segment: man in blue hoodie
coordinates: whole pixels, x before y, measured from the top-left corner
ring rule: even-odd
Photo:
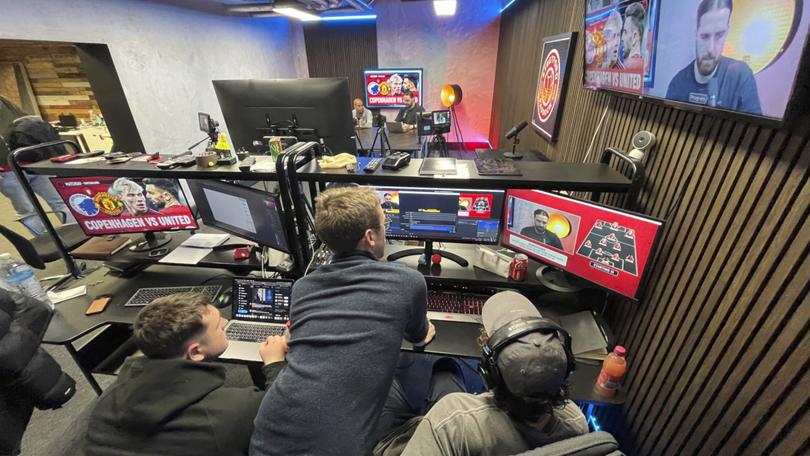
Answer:
[[[151,454],[180,455],[247,455],[254,419],[264,392],[252,387],[238,388],[225,386],[225,368],[220,364],[209,362],[223,353],[229,344],[224,329],[227,322],[203,294],[181,293],[158,299],[141,310],[136,319],[133,331],[136,344],[145,356],[130,358],[123,367],[116,382],[100,398],[89,419],[85,448],[87,456]],[[275,336],[256,346],[265,365],[263,371],[270,384],[283,366],[287,348],[286,337]]]

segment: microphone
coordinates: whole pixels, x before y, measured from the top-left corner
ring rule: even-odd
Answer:
[[[506,139],[511,139],[519,134],[528,124],[528,122],[524,120],[511,129],[506,135]]]

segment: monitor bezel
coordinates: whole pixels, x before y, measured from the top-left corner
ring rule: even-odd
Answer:
[[[623,209],[550,191],[540,190],[530,190],[537,192],[545,193],[604,209],[614,211],[659,223],[660,226],[651,245],[649,257],[634,296],[629,296],[590,280],[566,269],[557,264],[536,256],[532,253],[506,242],[505,235],[501,237],[503,247],[525,254],[531,259],[548,266],[556,268],[581,280],[599,289],[638,303],[646,290],[651,274],[650,269],[654,266],[654,262],[658,257],[658,249],[663,236],[663,231],[666,226],[665,220],[636,212]],[[506,209],[511,191],[522,189],[507,189],[504,201],[504,206],[502,230],[506,231],[507,214]]]
[[[188,197],[180,184],[181,178],[168,177],[159,177],[162,179],[171,179],[177,181],[179,190],[186,202],[186,207],[188,208],[190,216],[195,226],[169,229],[147,230],[126,232],[104,233],[88,233],[82,223],[78,223],[79,227],[86,236],[90,237],[120,235],[136,235],[150,233],[193,231],[199,229],[199,224],[197,221],[197,216]],[[123,176],[97,176],[83,177],[79,176],[67,177],[54,176],[49,178],[52,186],[56,187],[54,182],[59,180],[92,179],[110,179],[108,178],[118,179]],[[57,192],[61,199],[71,212],[71,214],[75,216],[69,202],[64,200],[61,194]],[[129,179],[148,179],[151,177],[126,177]]]
[[[246,240],[253,242],[260,246],[267,247],[289,254],[291,253],[290,243],[286,231],[282,229],[282,233],[286,246],[279,246],[263,244],[255,239],[250,237],[246,237],[244,233],[240,233],[235,230],[226,227],[220,226],[219,222],[213,221],[209,223],[205,221],[202,211],[200,209],[200,203],[195,197],[195,204],[197,208],[197,213],[199,218],[205,226],[209,226]],[[254,193],[263,197],[270,197],[274,199],[276,203],[280,221],[283,225],[285,221],[280,197],[272,193],[248,187],[241,186],[218,180],[204,179],[186,179],[190,192],[192,183],[198,181],[205,183],[213,183],[215,185],[222,185],[226,187],[238,187],[239,189]]]
[[[494,241],[447,239],[437,239],[434,237],[410,237],[390,236],[386,230],[386,239],[406,241],[427,241],[439,243],[452,243],[467,244],[490,245],[499,245],[501,241],[504,227],[503,220],[506,201],[506,196],[507,190],[499,189],[476,189],[466,188],[420,187],[402,187],[378,186],[374,188],[377,193],[381,189],[391,190],[392,189],[400,190],[404,189],[411,190],[432,190],[461,191],[471,193],[480,193],[503,192],[503,200],[500,208],[501,214],[498,220],[499,221],[498,234]]]

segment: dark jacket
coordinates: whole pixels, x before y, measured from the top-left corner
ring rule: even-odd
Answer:
[[[255,388],[224,387],[226,374],[223,366],[217,363],[195,362],[183,359],[151,359],[144,357],[134,357],[127,360],[116,382],[99,399],[89,419],[86,446],[86,456],[105,455],[247,455],[254,419],[265,392]],[[262,368],[269,383],[273,380],[284,363],[275,363]]]
[[[0,135],[7,136],[9,127],[11,126],[14,120],[27,114],[5,97],[0,96]],[[6,164],[9,151],[7,144],[4,140],[0,140],[0,164]]]
[[[26,147],[48,142],[60,140],[60,136],[54,127],[38,116],[25,116],[14,120],[6,133],[5,139],[9,149],[9,159],[11,152],[19,148]],[[56,156],[66,154],[68,150],[62,145],[55,145],[17,155],[17,161],[23,163],[31,163],[47,159]],[[2,163],[7,163],[7,160]]]
[[[51,317],[52,311],[47,304],[30,297],[0,289],[0,430],[0,452],[11,451],[6,448],[18,445],[34,407],[42,409],[56,408],[71,398],[75,392],[75,382],[61,368],[51,356],[40,347],[40,343]]]

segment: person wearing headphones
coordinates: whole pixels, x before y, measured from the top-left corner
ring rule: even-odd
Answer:
[[[575,366],[569,336],[560,326],[543,318],[532,303],[521,294],[511,291],[504,291],[489,297],[482,310],[483,323],[488,339],[484,347],[480,371],[490,391],[479,395],[464,393],[452,393],[443,397],[422,417],[405,424],[398,435],[389,436],[389,442],[381,441],[375,449],[375,454],[393,455],[460,454],[515,454],[588,432],[587,421],[578,406],[569,400],[566,381]],[[402,449],[407,434],[413,434]]]

